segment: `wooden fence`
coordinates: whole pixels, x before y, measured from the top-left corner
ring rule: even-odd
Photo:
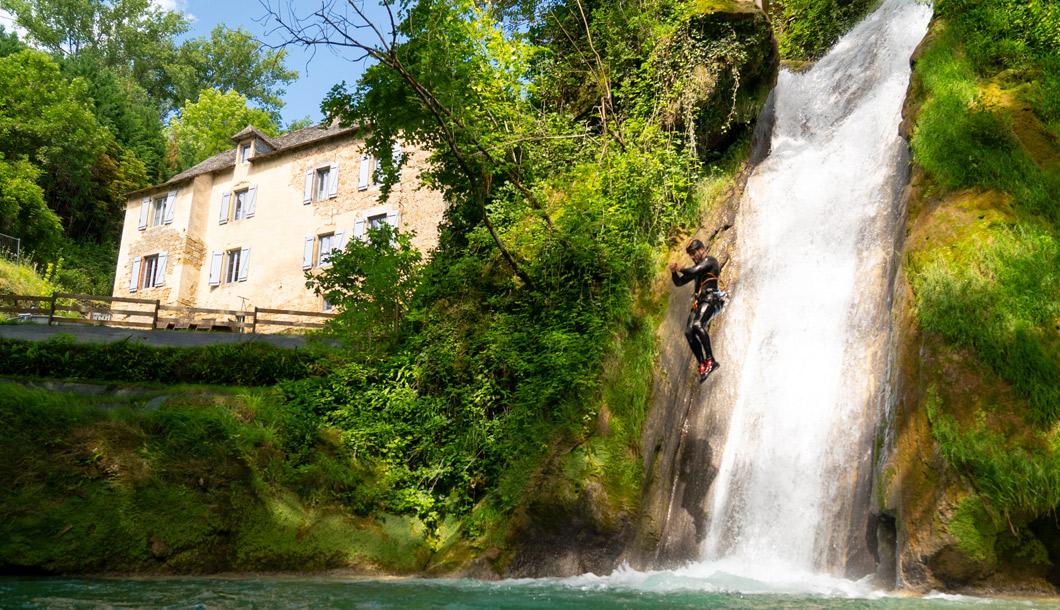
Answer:
[[[0,313],[12,313],[20,315],[48,317],[48,324],[64,323],[151,329],[188,329],[239,332],[257,332],[259,326],[281,326],[287,328],[323,328],[327,319],[333,318],[335,314],[305,311],[257,308],[244,311],[163,305],[157,300],[61,293],[56,293],[49,297],[18,295],[0,295]],[[304,321],[306,317],[315,321]]]

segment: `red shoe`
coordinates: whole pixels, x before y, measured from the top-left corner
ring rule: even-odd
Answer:
[[[720,368],[720,364],[712,359],[709,359],[701,364],[699,368],[700,377],[699,380],[701,384],[711,373]]]

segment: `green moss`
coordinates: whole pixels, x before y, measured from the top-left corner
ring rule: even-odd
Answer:
[[[99,409],[89,400],[6,385],[0,387],[0,431],[6,439],[0,451],[0,539],[0,566],[22,566],[57,572],[209,572],[223,570],[307,570],[343,567],[409,572],[422,568],[430,554],[425,525],[415,518],[389,515],[357,518],[341,502],[350,461],[343,469],[327,470],[307,488],[297,469],[278,467],[285,457],[272,443],[275,422],[263,407],[276,398],[260,391],[176,399],[149,413],[116,407]],[[313,463],[330,462],[328,445],[318,447]]]
[[[997,560],[995,545],[997,541],[998,532],[993,520],[983,506],[982,501],[974,497],[964,497],[959,503],[949,523],[949,529],[956,539],[960,550],[968,556],[974,559],[994,564]]]

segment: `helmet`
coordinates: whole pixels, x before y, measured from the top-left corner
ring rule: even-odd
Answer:
[[[692,239],[686,246],[686,253],[691,254],[700,248],[704,248],[704,244],[698,239]]]

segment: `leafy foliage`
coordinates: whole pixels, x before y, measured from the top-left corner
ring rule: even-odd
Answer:
[[[615,367],[642,374],[654,347],[649,323],[635,311],[635,296],[653,278],[657,251],[680,225],[693,223],[699,209],[692,193],[703,166],[691,142],[695,130],[674,131],[665,110],[687,82],[671,73],[696,69],[698,60],[744,68],[759,41],[711,47],[695,60],[652,61],[659,38],[673,33],[674,7],[665,1],[637,5],[558,5],[525,32],[506,30],[495,7],[478,3],[424,1],[401,4],[393,39],[348,44],[378,60],[355,86],[337,85],[323,105],[328,115],[347,124],[371,125],[366,145],[380,160],[389,186],[403,160],[390,156],[394,142],[426,150],[430,157],[423,181],[443,193],[449,208],[438,248],[432,252],[412,299],[400,303],[407,312],[394,342],[384,354],[354,352],[358,360],[325,378],[284,383],[284,396],[306,423],[341,428],[344,445],[377,474],[382,509],[414,513],[431,526],[447,515],[467,516],[469,529],[479,531],[471,510],[508,512],[524,500],[527,483],[555,447],[568,447],[590,438],[597,413],[603,360],[615,350],[615,336],[632,336]],[[632,402],[628,411],[617,405],[615,441],[592,445],[593,456],[612,455],[605,484],[623,498],[636,496],[638,427],[646,402],[645,386],[635,383],[627,390]],[[351,243],[346,267],[318,276],[397,303],[362,277],[376,245]],[[327,38],[315,24],[286,23],[295,41]],[[566,25],[552,26],[556,15],[576,33],[561,50],[543,48],[537,41],[561,38]],[[717,87],[730,102],[749,81],[732,80]],[[582,91],[566,71],[576,64],[591,82]],[[330,24],[348,24],[347,34],[354,35],[354,13],[334,16]],[[769,58],[772,49],[765,21],[765,51],[754,51]]]
[[[231,137],[251,124],[269,136],[278,135],[278,127],[269,113],[261,109],[248,107],[246,97],[233,90],[222,93],[214,88],[201,91],[198,101],[185,105],[180,116],[171,121],[168,132],[176,148],[175,170],[182,171],[218,153],[233,148]]]
[[[178,50],[174,63],[167,68],[167,75],[173,86],[172,99],[182,105],[198,102],[201,91],[210,89],[225,93],[235,91],[269,112],[274,122],[278,122],[284,89],[279,85],[293,83],[298,77],[298,72],[287,69],[284,62],[286,50],[265,49],[254,39],[252,34],[240,28],[232,30],[219,23],[211,32],[209,37],[197,37],[184,42]]]
[[[837,42],[839,38],[877,5],[879,0],[773,0],[770,10],[782,57],[786,59],[803,60],[814,60],[820,58]]]
[[[318,273],[306,272],[306,286],[325,298],[340,310],[338,316],[331,325],[337,336],[352,339],[369,353],[376,353],[397,338],[404,314],[412,306],[412,298],[420,281],[419,270],[422,255],[412,247],[410,234],[402,233],[384,223],[366,230],[364,239],[352,239],[343,251],[330,253],[327,260],[327,267]]]
[[[286,379],[296,379],[326,371],[330,365],[319,355],[303,350],[289,350],[255,342],[216,345],[199,348],[157,348],[126,341],[103,344],[77,343],[59,338],[42,342],[0,340],[0,373],[12,375],[93,381],[149,382],[170,384],[183,383],[200,383],[251,386],[271,385]]]

